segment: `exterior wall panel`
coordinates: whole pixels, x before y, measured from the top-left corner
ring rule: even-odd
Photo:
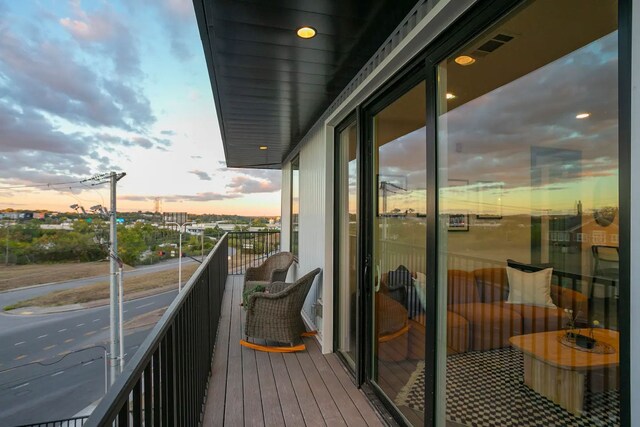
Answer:
[[[324,241],[326,225],[325,209],[326,185],[326,178],[325,174],[326,168],[326,145],[325,132],[321,130],[311,136],[309,143],[300,151],[300,210],[299,255],[298,276],[318,267],[322,268],[323,272],[310,291],[303,310],[309,320],[314,323],[321,335],[323,331],[322,324],[322,316],[315,315],[321,311],[316,310],[316,305],[322,297],[323,282],[327,276],[325,272]]]
[[[632,30],[631,91],[631,154],[630,185],[631,203],[630,240],[631,244],[630,251],[631,268],[630,275],[630,344],[630,376],[631,426],[640,426],[640,399],[640,361],[638,357],[640,353],[640,263],[637,262],[640,258],[640,168],[636,167],[640,164],[640,122],[636,119],[640,114],[640,4],[634,1],[633,6]]]

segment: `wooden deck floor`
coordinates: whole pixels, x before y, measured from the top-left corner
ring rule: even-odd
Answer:
[[[305,338],[307,351],[287,354],[265,353],[245,348],[240,345],[243,311],[240,306],[243,276],[235,275],[228,278],[224,295],[223,307],[213,363],[213,371],[209,385],[203,421],[203,426],[305,426],[380,426],[384,425],[364,394],[356,387],[335,354],[322,355],[319,346],[314,338]]]

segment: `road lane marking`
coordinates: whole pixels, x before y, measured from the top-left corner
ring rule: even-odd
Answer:
[[[60,333],[68,330],[65,328],[57,331],[59,332],[57,333]]]
[[[69,343],[75,340],[73,339],[75,338],[70,338],[66,340],[65,339],[64,343]]]
[[[83,363],[83,366],[86,366],[91,364],[95,361],[91,361]]]
[[[86,332],[84,335],[84,336],[88,336],[92,335],[96,333],[96,331],[88,331],[90,332]]]
[[[128,310],[123,310],[123,313],[127,313]]]
[[[105,330],[110,328],[110,326],[104,326],[106,327],[102,327],[101,330]]]
[[[136,307],[136,309],[143,308],[154,304],[154,302],[149,302],[151,303],[144,304]]]
[[[27,357],[26,355],[21,355],[17,356],[14,360],[19,360],[23,359]]]
[[[60,356],[64,356],[70,353],[69,351],[64,351],[57,354]]]
[[[64,371],[59,371],[55,373],[50,376],[53,377],[60,375],[64,373]]]
[[[14,346],[18,346],[26,343],[23,341],[21,342],[15,343]]]
[[[101,320],[98,318],[96,319],[94,319],[93,322],[97,322]]]
[[[41,339],[48,336],[48,334],[45,334],[40,336],[36,339]]]
[[[53,344],[53,345],[48,346],[43,349],[44,350],[49,350],[57,346],[55,345],[57,344]]]
[[[14,390],[24,387],[28,386],[31,383],[25,383],[20,385],[19,385],[12,388]]]
[[[80,327],[86,325],[83,323],[79,323],[81,324],[76,325],[76,327]]]

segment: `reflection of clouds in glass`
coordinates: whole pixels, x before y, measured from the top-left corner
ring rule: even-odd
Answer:
[[[379,200],[381,212],[386,198],[387,212],[426,213],[426,128],[422,127],[385,144],[379,148]],[[383,182],[389,184],[384,192],[381,186]]]
[[[584,176],[610,176],[617,173],[618,106],[617,87],[617,32],[614,32],[549,64],[440,116],[441,129],[447,130],[438,137],[447,144],[447,164],[449,176],[458,178],[471,177],[476,180],[501,181],[511,188],[531,185],[531,147],[549,147],[580,151],[580,161],[566,166],[576,167],[573,173],[553,169],[552,174],[561,174],[566,179],[580,180]],[[576,120],[576,112],[590,111],[590,119]]]
[[[402,176],[406,177],[406,185],[407,189],[424,189],[426,185],[426,128],[422,127],[385,144],[379,148],[379,174],[390,176]]]

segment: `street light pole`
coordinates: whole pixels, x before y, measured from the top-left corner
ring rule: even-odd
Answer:
[[[182,257],[182,229],[181,227],[179,234],[179,276],[178,280],[179,288],[179,292],[181,292],[182,281],[181,277],[182,277],[181,273]]]
[[[179,229],[179,279],[178,277],[179,292],[181,292],[182,284],[182,276],[181,272],[182,260],[182,237],[183,229],[187,224],[191,224],[194,223],[190,221],[180,224],[176,222],[166,222],[165,225],[175,225],[180,228]]]
[[[122,358],[122,354],[119,354],[122,347],[121,342],[122,338],[121,333],[121,307],[117,308],[122,304],[118,287],[118,264],[122,264],[118,256],[117,233],[116,187],[119,180],[126,174],[112,172],[109,176],[110,188],[110,209],[109,213],[110,219],[110,245],[109,249],[110,267],[110,336],[111,340],[110,347],[111,383],[115,382],[119,370],[121,370]],[[117,368],[120,364],[120,369]]]

